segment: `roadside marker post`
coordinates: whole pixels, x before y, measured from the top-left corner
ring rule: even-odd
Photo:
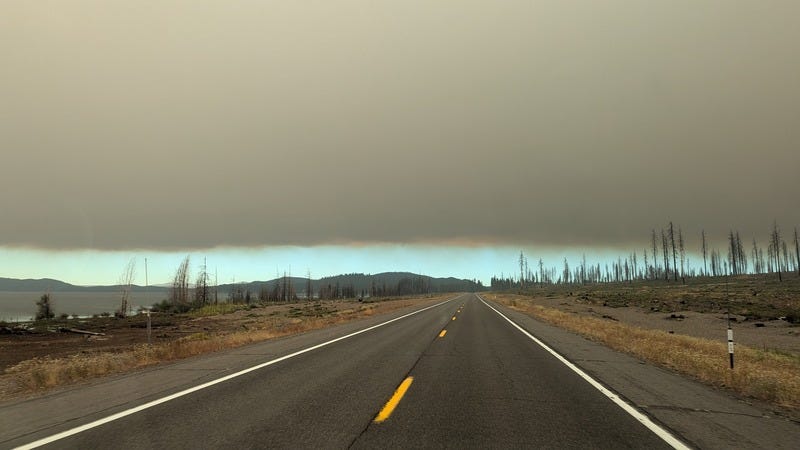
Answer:
[[[730,365],[730,369],[733,370],[734,368],[734,348],[733,331],[731,326],[730,316],[728,312],[728,322],[727,337],[728,349]]]

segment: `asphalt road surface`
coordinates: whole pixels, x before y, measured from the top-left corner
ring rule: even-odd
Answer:
[[[166,401],[162,396],[151,396],[140,401],[157,403],[138,411],[109,411],[29,435],[26,441],[15,440],[12,446],[29,443],[79,426],[83,429],[44,445],[50,448],[522,448],[669,448],[668,443],[492,309],[476,295],[467,294],[386,324],[303,352]],[[292,355],[265,352],[261,363]],[[407,388],[402,396],[393,394],[402,384]],[[374,421],[382,411],[384,417],[391,412],[382,422]],[[108,423],[85,426],[92,421],[104,420]],[[108,420],[115,413],[121,417]]]

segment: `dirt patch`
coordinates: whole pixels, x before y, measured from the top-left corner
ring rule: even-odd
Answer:
[[[800,355],[800,276],[786,275],[781,283],[775,275],[747,275],[732,277],[702,278],[687,279],[687,283],[660,280],[580,285],[552,285],[536,286],[520,294],[537,304],[576,314],[616,320],[635,326],[725,342],[729,316],[736,342],[751,347]]]
[[[728,315],[723,313],[702,313],[689,310],[680,310],[673,312],[656,312],[632,306],[616,308],[582,302],[571,297],[555,298],[541,298],[535,297],[531,300],[536,304],[580,315],[608,319],[647,329],[661,330],[666,332],[726,342],[727,338]],[[749,320],[744,316],[731,314],[731,325],[736,343],[759,349],[782,351],[800,355],[800,327],[786,321],[778,319],[765,321]]]

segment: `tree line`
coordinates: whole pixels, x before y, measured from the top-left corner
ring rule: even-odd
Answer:
[[[516,289],[548,284],[578,284],[624,282],[631,282],[635,280],[662,280],[686,283],[687,278],[751,274],[774,274],[780,282],[786,273],[792,272],[800,276],[800,240],[796,226],[788,243],[777,222],[773,222],[766,245],[766,252],[754,236],[751,243],[744,242],[738,230],[732,229],[727,233],[726,248],[711,248],[706,231],[701,229],[699,254],[703,261],[702,267],[695,267],[689,263],[689,253],[682,228],[670,222],[661,230],[651,229],[649,243],[639,253],[635,250],[606,263],[587,264],[585,253],[576,265],[570,266],[568,259],[564,258],[562,267],[546,267],[542,259],[532,267],[528,265],[528,257],[521,251],[518,260],[519,276],[492,276],[490,287],[494,290]]]

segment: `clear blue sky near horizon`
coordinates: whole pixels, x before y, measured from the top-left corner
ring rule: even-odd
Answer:
[[[493,275],[519,276],[518,260],[520,251],[524,252],[533,271],[541,257],[548,267],[563,268],[563,258],[568,258],[571,267],[579,263],[583,253],[578,251],[502,246],[463,247],[419,245],[387,245],[366,246],[268,247],[252,249],[222,248],[184,252],[79,250],[75,251],[52,251],[8,248],[0,247],[0,276],[10,278],[51,278],[77,285],[109,285],[117,283],[125,267],[132,258],[136,261],[135,284],[145,285],[145,258],[147,258],[147,283],[161,284],[170,282],[177,267],[185,256],[190,255],[190,270],[193,276],[198,272],[205,259],[210,274],[216,273],[220,284],[234,281],[261,281],[271,279],[286,272],[304,278],[310,270],[313,279],[347,273],[376,273],[398,271],[406,271],[438,277],[452,277],[479,280],[488,285]],[[606,249],[587,254],[587,262],[605,263],[629,253],[618,250]]]

